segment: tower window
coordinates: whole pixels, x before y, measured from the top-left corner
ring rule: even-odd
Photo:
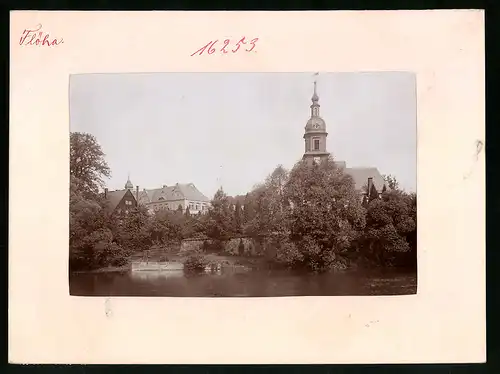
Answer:
[[[313,149],[316,151],[320,149],[320,142],[319,138],[314,138],[313,141]]]

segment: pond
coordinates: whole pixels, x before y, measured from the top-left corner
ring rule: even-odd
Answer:
[[[229,270],[223,270],[217,273],[187,274],[182,271],[173,271],[155,272],[151,271],[94,273],[74,273],[70,275],[70,294],[76,296],[143,296],[182,297],[266,297],[289,296],[349,296],[372,295],[396,295],[415,294],[417,290],[417,277],[416,272],[402,272],[395,270],[380,269],[373,271],[361,271],[361,270],[319,274],[304,273],[282,270],[237,272]]]

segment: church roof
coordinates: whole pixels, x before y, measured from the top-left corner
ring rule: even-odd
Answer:
[[[373,178],[373,183],[378,192],[382,192],[383,187],[385,182],[382,176],[376,167],[351,167],[349,168],[345,168],[344,171],[347,174],[351,175],[354,181],[356,190],[362,190],[366,186],[368,182],[368,178]]]
[[[133,189],[134,186],[133,185],[131,181],[130,182],[130,178],[128,178],[126,183],[125,185],[125,189]]]
[[[155,189],[145,189],[139,193],[139,203],[144,204],[152,202],[157,202],[163,200],[168,201],[185,200],[183,199],[190,200],[207,202],[210,200],[205,196],[191,183],[187,184],[177,184],[173,186],[165,186],[161,188]]]
[[[318,130],[324,131],[326,130],[326,126],[325,122],[321,117],[317,116],[312,116],[307,122],[305,127],[306,131],[311,130],[315,130],[314,125],[316,125],[318,126]]]

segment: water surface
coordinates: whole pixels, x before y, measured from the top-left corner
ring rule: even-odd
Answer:
[[[416,273],[411,273],[385,269],[373,271],[351,271],[321,274],[301,273],[283,270],[237,272],[224,270],[218,273],[192,275],[186,274],[182,271],[144,272],[77,273],[70,274],[70,294],[77,296],[157,296],[190,297],[226,297],[305,296],[346,296],[369,295],[394,295],[415,294],[417,289]]]

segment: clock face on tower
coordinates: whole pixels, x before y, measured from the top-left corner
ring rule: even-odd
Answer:
[[[313,124],[313,128],[315,129],[319,129],[320,125],[319,127],[319,124]]]

